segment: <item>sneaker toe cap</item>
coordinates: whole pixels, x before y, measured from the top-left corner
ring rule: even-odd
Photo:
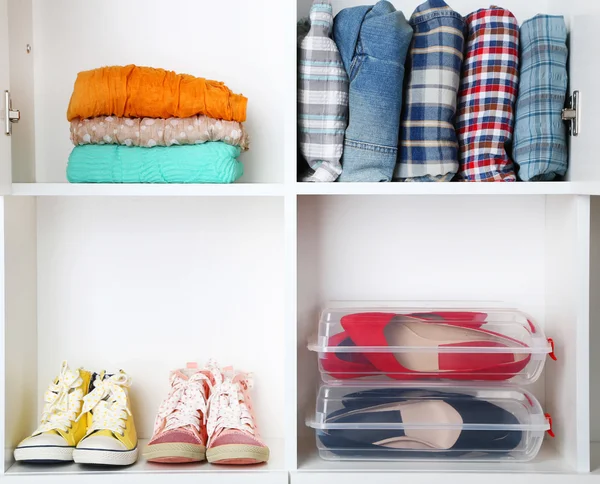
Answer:
[[[68,447],[69,445],[62,436],[56,433],[50,432],[46,432],[33,436],[24,439],[20,444],[19,442],[18,448],[30,447],[47,446],[57,446]]]
[[[166,431],[156,436],[150,441],[150,445],[154,444],[175,443],[184,443],[198,445],[204,445],[200,437],[196,435],[191,431],[181,429],[173,430]]]
[[[212,442],[211,447],[215,447],[223,445],[246,445],[262,447],[267,447],[264,443],[251,435],[244,432],[232,431],[226,431],[219,436]]]
[[[116,438],[103,435],[92,435],[84,439],[78,444],[77,449],[85,449],[106,450],[117,451],[124,450],[122,451],[130,450],[120,441]]]

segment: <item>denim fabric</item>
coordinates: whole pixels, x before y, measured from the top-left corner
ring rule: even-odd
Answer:
[[[369,182],[390,181],[397,161],[404,72],[404,65],[413,32],[402,12],[397,11],[389,1],[382,0],[374,6],[364,6],[345,9],[336,16],[334,24],[334,38],[340,51],[345,68],[350,78],[349,99],[349,124],[346,132],[342,162],[343,170],[339,180],[351,182]]]
[[[461,15],[453,10],[442,0],[428,0],[416,8],[409,22],[415,32],[412,41],[407,64],[405,98],[402,112],[401,149],[393,180],[406,181],[450,181],[458,171],[458,144],[454,125],[463,56],[465,22]]]
[[[564,105],[568,83],[567,66],[568,49],[566,44],[567,30],[563,17],[559,16],[538,15],[523,23],[520,31],[521,49],[521,65],[519,91],[517,99],[513,157],[519,169],[518,174],[522,181],[552,180],[557,176],[565,175],[567,168],[568,147],[567,142],[567,129],[561,118],[561,111]]]

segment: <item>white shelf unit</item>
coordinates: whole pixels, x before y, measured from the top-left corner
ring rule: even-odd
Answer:
[[[298,342],[305,341],[314,330],[319,310],[329,301],[376,300],[437,301],[504,301],[529,313],[544,327],[546,334],[558,342],[558,361],[547,361],[545,375],[532,389],[554,420],[557,438],[544,442],[553,460],[552,467],[572,472],[588,470],[589,464],[588,338],[588,299],[585,281],[588,269],[589,221],[589,196],[426,197],[331,197],[305,196],[298,200],[298,280]],[[314,408],[317,378],[316,355],[298,344],[298,438],[302,441],[315,436],[304,427],[303,416]],[[300,472],[313,470],[313,448],[299,447],[298,468]],[[516,465],[517,469],[544,473],[549,464],[541,458],[526,466]],[[322,462],[319,469],[340,469],[340,463]],[[362,463],[364,470],[376,468],[380,463]],[[469,464],[457,465],[465,471],[473,469]]]
[[[600,24],[600,6],[594,2],[541,0],[525,2],[507,0],[499,5],[511,10],[521,22],[539,13],[563,14],[570,29],[570,89],[585,92],[583,119],[588,128],[570,142],[570,169],[565,182],[497,184],[457,183],[423,184],[297,184],[298,204],[297,344],[298,408],[297,469],[292,475],[292,482],[313,484],[337,479],[357,483],[373,475],[383,484],[409,478],[411,482],[503,482],[559,482],[597,479],[597,462],[589,454],[597,447],[589,442],[600,440],[600,421],[589,408],[600,396],[600,380],[594,343],[600,341],[595,329],[600,310],[596,303],[600,268],[600,206],[593,195],[600,194],[599,157],[593,147],[600,97],[594,82],[600,72],[585,59],[586,45]],[[546,372],[533,389],[547,411],[563,426],[555,439],[547,439],[539,456],[532,463],[496,465],[358,462],[332,462],[320,460],[316,451],[314,434],[304,426],[304,415],[313,409],[317,377],[316,357],[302,345],[314,330],[319,311],[329,300],[354,300],[358,299],[417,300],[501,300],[532,313],[561,347],[562,359],[548,362]],[[488,5],[477,1],[458,0],[447,3],[463,14]],[[391,2],[408,17],[420,1]],[[359,0],[333,1],[334,11],[366,3]],[[307,16],[311,0],[297,0],[297,17]]]
[[[168,371],[190,361],[206,362],[209,357],[254,372],[256,391],[254,395],[261,431],[274,450],[271,463],[240,474],[239,469],[223,469],[208,465],[183,467],[175,479],[196,478],[204,475],[214,483],[223,474],[224,482],[233,482],[229,472],[266,482],[284,482],[287,478],[284,456],[284,362],[284,270],[283,198],[279,197],[224,197],[198,198],[164,197],[134,198],[110,197],[4,197],[3,204],[5,295],[2,368],[6,379],[3,388],[4,418],[2,427],[6,451],[5,476],[18,481],[36,473],[79,481],[82,475],[100,475],[97,469],[53,467],[35,468],[13,465],[11,448],[34,429],[41,409],[40,397],[63,359],[95,371],[124,369],[133,377],[132,408],[140,438],[149,439],[158,405],[168,392]],[[116,475],[118,479],[154,475],[158,469],[140,463]],[[257,354],[267,347],[268,357],[257,358]]]
[[[571,86],[583,95],[582,134],[571,140],[571,166],[567,181],[552,183],[473,184],[304,184],[296,182],[296,36],[292,24],[308,11],[310,1],[224,0],[217,2],[140,0],[89,2],[74,0],[0,0],[0,89],[9,88],[22,117],[11,138],[0,136],[1,295],[0,372],[6,382],[0,388],[0,434],[6,453],[1,479],[15,484],[110,481],[117,483],[296,483],[360,482],[375,474],[378,482],[445,483],[451,478],[466,484],[486,481],[535,484],[598,479],[597,463],[600,419],[589,411],[600,395],[597,318],[600,313],[600,201],[600,166],[594,137],[600,127],[595,81],[600,73],[593,57],[600,4],[579,0],[508,0],[501,5],[512,10],[521,21],[540,12],[565,14],[571,30]],[[558,362],[548,361],[545,375],[533,390],[554,419],[556,439],[545,442],[541,453],[532,463],[515,465],[336,463],[318,459],[313,436],[302,422],[312,408],[318,378],[315,355],[306,351],[306,337],[316,328],[318,312],[329,299],[455,299],[472,300],[500,300],[530,312],[557,342]],[[178,467],[149,465],[142,461],[127,469],[112,470],[80,467],[26,467],[13,464],[12,449],[37,423],[42,392],[62,359],[93,368],[126,369],[134,378],[132,398],[140,438],[150,438],[154,413],[168,386],[167,371],[187,361],[212,357],[254,372],[259,423],[273,454],[268,466],[252,468],[220,468],[206,464]],[[247,127],[253,145],[242,158],[247,174],[231,186],[69,185],[63,175],[70,147],[65,111],[76,72],[103,65],[128,63],[158,66],[221,80],[250,98]],[[477,0],[453,0],[450,5],[464,14],[486,5]],[[393,2],[409,16],[419,2]],[[358,0],[333,0],[335,9],[365,3]]]
[[[18,196],[74,196],[141,197],[188,197],[207,196],[212,197],[216,196],[235,197],[281,197],[285,193],[283,184],[271,183],[237,183],[225,185],[165,184],[78,184],[60,183],[13,183],[11,195]]]

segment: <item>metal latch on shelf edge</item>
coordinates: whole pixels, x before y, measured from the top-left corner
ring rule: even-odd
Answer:
[[[580,117],[580,95],[579,91],[575,90],[569,98],[569,107],[563,109],[561,114],[562,120],[567,121],[569,124],[570,135],[574,136],[578,136],[580,129],[581,120]]]
[[[5,89],[5,134],[9,137],[12,133],[12,123],[17,123],[20,119],[20,110],[12,110],[12,102],[9,91]]]

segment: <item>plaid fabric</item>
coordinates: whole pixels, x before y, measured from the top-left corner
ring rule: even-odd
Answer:
[[[514,144],[514,159],[519,169],[518,176],[523,181],[550,180],[566,174],[568,153],[567,138],[567,129],[561,118],[561,111],[564,106],[568,79],[566,67],[568,54],[566,43],[567,31],[563,16],[539,15],[523,23],[520,31],[521,53],[521,66],[519,92],[517,99]]]
[[[481,9],[467,16],[468,34],[467,45],[460,90],[457,120],[457,131],[460,148],[460,164],[458,179],[469,181],[516,181],[513,164],[506,151],[506,147],[511,141],[514,118],[514,107],[518,84],[518,28],[517,21],[513,14],[502,8],[493,7],[486,9]]]
[[[458,170],[458,144],[454,127],[454,122],[463,56],[465,22],[461,15],[454,11],[442,0],[429,0],[417,7],[409,22],[415,32],[412,41],[407,64],[408,78],[401,124],[401,151],[394,175],[394,180],[407,181],[450,181]]]
[[[299,49],[298,133],[300,153],[309,165],[308,173],[300,177],[304,181],[327,182],[335,181],[342,172],[341,159],[343,151],[344,136],[348,121],[348,96],[349,80],[337,47],[332,38],[333,14],[330,0],[314,0],[310,14],[310,29],[306,35],[300,36]]]

